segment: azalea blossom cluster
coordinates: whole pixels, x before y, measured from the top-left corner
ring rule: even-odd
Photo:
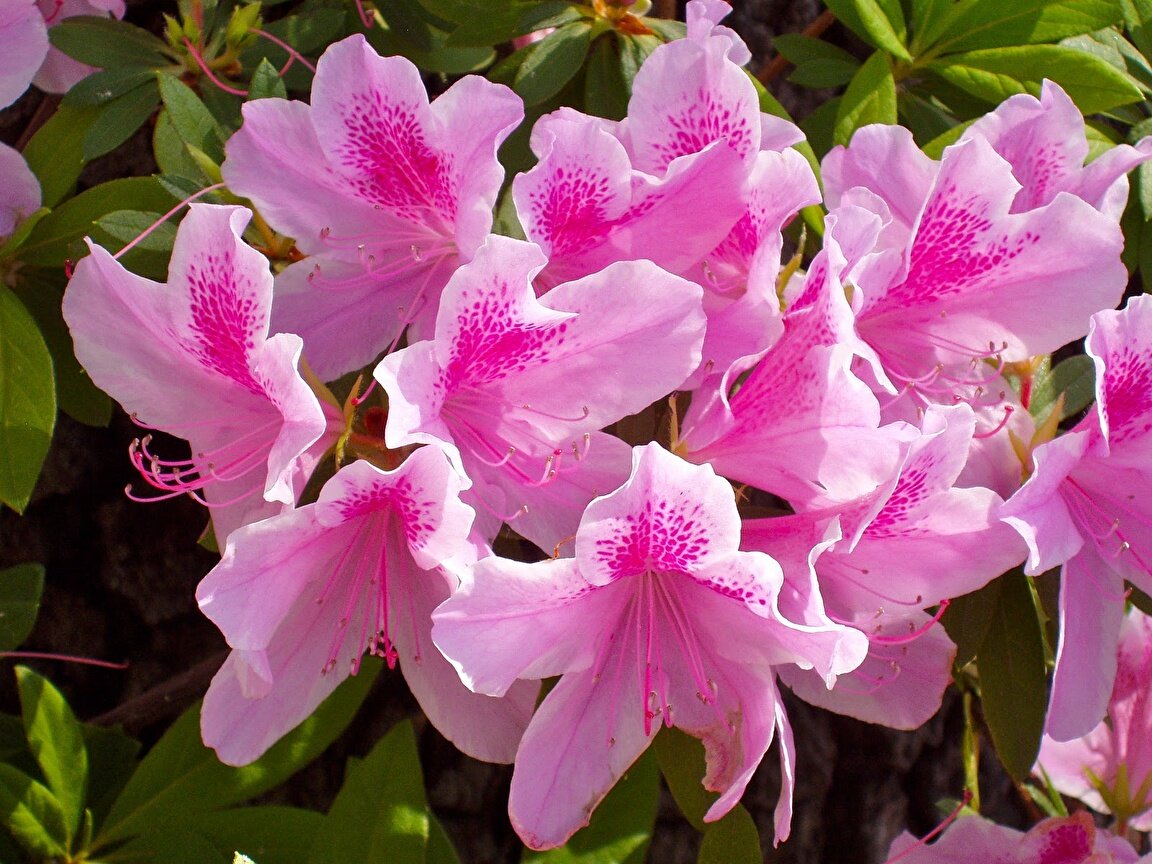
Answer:
[[[956,650],[938,621],[947,603],[1023,563],[1034,574],[1062,565],[1061,636],[1048,732],[1060,740],[1080,737],[1101,722],[1113,687],[1126,581],[1152,593],[1152,504],[1138,492],[1152,482],[1152,301],[1139,297],[1117,312],[1126,284],[1119,219],[1130,169],[1152,155],[1152,147],[1117,146],[1087,165],[1083,118],[1058,86],[1010,99],[931,160],[900,127],[866,127],[822,164],[823,193],[792,123],[761,113],[743,42],[719,22],[730,8],[720,0],[692,0],[686,38],[657,48],[637,74],[626,119],[616,123],[564,108],[538,119],[530,134],[537,165],[510,180],[520,238],[491,233],[504,175],[496,151],[523,119],[521,100],[506,87],[469,75],[430,103],[417,69],[405,59],[379,56],[357,35],[331,46],[319,61],[310,104],[270,98],[248,103],[223,165],[224,182],[296,245],[292,263],[276,268],[245,238],[246,208],[194,204],[180,226],[166,285],[131,274],[98,245],[76,267],[63,306],[80,362],[144,426],[189,440],[190,459],[167,459],[144,434],[130,456],[156,497],[191,494],[207,505],[224,557],[197,589],[198,602],[234,649],[204,699],[202,735],[226,763],[249,763],[308,715],[370,653],[398,666],[431,723],[469,755],[514,764],[509,810],[518,834],[534,849],[562,845],[666,724],[704,741],[713,820],[733,808],[774,740],[784,780],[775,822],[777,841],[789,836],[796,755],[779,685],[818,706],[899,729],[918,727],[940,707]],[[1035,427],[1007,372],[1085,336],[1097,370],[1097,404],[1072,432]],[[804,206],[827,205],[823,245],[804,271],[782,261],[784,229]],[[511,531],[540,548],[544,559],[529,563],[495,554],[493,543]],[[341,403],[326,384],[362,371],[376,380]],[[537,706],[540,680],[560,679]]]

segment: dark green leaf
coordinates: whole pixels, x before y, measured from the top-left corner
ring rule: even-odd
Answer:
[[[936,141],[939,137],[948,133],[958,126],[956,118],[934,102],[906,89],[898,92],[898,112],[901,122],[911,130],[917,143],[923,146]]]
[[[847,64],[859,65],[859,60],[847,51],[826,41],[801,34],[787,33],[776,36],[773,40],[773,46],[779,53],[791,62],[798,65],[805,62],[816,60],[836,61]]]
[[[84,137],[82,151],[83,161],[89,161],[110,152],[130,138],[151,115],[160,102],[159,94],[153,83],[146,83],[106,103],[98,109],[99,115]]]
[[[819,106],[798,124],[804,133],[808,143],[817,157],[822,158],[834,147],[834,132],[838,113],[843,97],[835,97]]]
[[[443,826],[433,813],[429,810],[429,840],[426,852],[426,859],[425,864],[461,864],[460,859]]]
[[[82,730],[89,763],[89,776],[94,780],[89,785],[87,806],[92,812],[98,825],[102,823],[112,803],[122,790],[136,767],[140,744],[125,733],[120,726],[110,727],[82,724]]]
[[[196,178],[201,181],[208,182],[205,172],[190,154],[186,145],[179,135],[166,110],[162,110],[158,113],[153,133],[153,152],[159,169],[165,174]]]
[[[24,158],[41,184],[42,201],[45,206],[54,207],[73,187],[85,164],[83,143],[87,133],[100,116],[101,108],[61,105],[48,121],[37,131],[23,151]]]
[[[580,70],[591,44],[591,26],[582,20],[559,29],[541,41],[530,46],[530,52],[517,71],[514,88],[528,105],[535,105],[548,99],[560,91]]]
[[[947,17],[946,26],[931,34],[933,51],[950,53],[1051,42],[1100,29],[1118,21],[1122,13],[1116,0],[1018,0],[1008,3],[1003,0],[970,0],[956,5],[955,11]]]
[[[27,563],[0,570],[0,652],[12,651],[19,647],[30,633],[35,623],[40,604],[44,581],[44,567],[35,563]]]
[[[738,804],[718,822],[708,824],[705,830],[698,858],[698,864],[762,864],[763,858],[760,845],[760,837],[754,821],[743,805]]]
[[[111,418],[112,406],[111,399],[94,385],[75,357],[72,338],[62,316],[61,304],[66,280],[62,267],[50,269],[25,267],[19,271],[17,284],[13,290],[35,320],[52,357],[56,394],[59,407],[74,419],[92,426],[106,426]]]
[[[250,81],[247,100],[252,101],[265,98],[287,98],[287,92],[284,82],[275,68],[266,58],[262,58],[261,62],[253,74]]]
[[[344,783],[325,819],[323,828],[317,835],[308,859],[310,863],[387,861],[391,864],[424,864],[430,833],[422,773],[411,722],[403,721],[395,726],[373,749],[363,761],[349,765]]]
[[[958,124],[948,131],[934,138],[922,147],[924,153],[934,159],[940,159],[945,148],[954,143],[962,136],[964,132],[974,121],[966,121]]]
[[[698,830],[703,831],[705,827],[703,817],[717,796],[705,790],[702,785],[706,769],[705,752],[701,742],[674,727],[663,727],[657,735],[653,745],[660,770],[682,814]]]
[[[180,138],[188,145],[194,146],[208,155],[218,163],[223,160],[223,141],[226,136],[216,119],[196,94],[186,85],[174,76],[162,75],[159,79],[159,93],[169,119]]]
[[[859,68],[859,63],[854,61],[849,63],[833,60],[816,59],[804,62],[798,65],[788,76],[789,81],[798,85],[811,88],[830,88],[842,86],[848,83],[856,73]]]
[[[67,841],[68,835],[63,811],[60,804],[48,789],[37,781],[7,764],[0,763],[0,819],[22,846],[35,855],[52,860],[64,858],[68,854]]]
[[[1099,58],[1070,47],[1059,45],[1029,45],[978,51],[949,56],[933,62],[926,67],[946,81],[975,96],[991,103],[999,103],[1013,94],[1026,92],[1039,93],[1040,83],[1046,77],[1061,85],[1084,114],[1095,113],[1139,100],[1143,95],[1127,76]]]
[[[1092,359],[1086,355],[1075,355],[1064,360],[1045,374],[1037,374],[1034,381],[1029,410],[1039,420],[1048,413],[1048,409],[1062,393],[1066,396],[1061,419],[1065,419],[1079,413],[1095,399],[1095,365]]]
[[[433,31],[417,0],[391,0],[386,4],[382,4],[381,11],[390,30],[414,48],[421,51],[430,51],[434,46]]]
[[[655,754],[649,751],[641,755],[593,813],[590,824],[576,833],[564,847],[540,853],[526,852],[522,858],[523,864],[617,864],[634,860],[643,861],[651,838],[659,799],[659,771]]]
[[[49,37],[52,45],[78,61],[101,68],[139,67],[156,68],[172,65],[173,60],[167,56],[168,47],[165,43],[147,31],[127,22],[107,17],[91,16],[75,16],[63,20],[49,28]]]
[[[81,106],[100,106],[155,79],[157,74],[154,70],[140,67],[126,67],[97,72],[83,79],[69,90],[63,100],[63,104]]]
[[[94,841],[97,849],[156,828],[159,824],[176,822],[193,823],[199,813],[226,808],[249,799],[279,784],[320,754],[347,727],[380,669],[378,662],[365,662],[359,675],[344,682],[308,719],[278,742],[260,760],[239,769],[220,764],[214,752],[202,745],[199,728],[199,703],[183,714],[147,755],[112,808],[105,826]]]
[[[51,355],[34,320],[14,293],[0,284],[0,501],[22,513],[29,501],[52,437],[56,414],[56,404]]]
[[[1035,761],[1043,730],[1047,698],[1043,635],[1027,577],[1018,568],[999,578],[1001,585],[1000,596],[991,616],[987,632],[977,657],[983,712],[999,757],[1011,776],[1020,782],[1027,778]]]
[[[625,82],[620,53],[621,47],[615,34],[607,34],[595,40],[589,55],[585,78],[584,107],[588,113],[609,119],[619,120],[626,116],[631,86]]]
[[[980,589],[952,600],[941,619],[948,636],[957,646],[955,665],[957,669],[962,669],[975,659],[986,636],[994,613],[1000,601],[1002,583],[998,578]]]
[[[88,777],[88,759],[81,728],[63,695],[46,679],[27,667],[17,666],[16,671],[25,730],[30,749],[38,764],[50,790],[59,803],[64,817],[68,847],[77,834],[83,815]]]
[[[658,18],[645,18],[644,22],[647,27],[660,37],[662,41],[666,43],[685,38],[687,34],[686,24],[677,20]]]
[[[405,43],[387,28],[374,28],[366,34],[371,44],[382,56],[391,54],[405,56],[421,69],[446,74],[461,74],[478,70],[491,64],[497,55],[490,47],[455,47],[446,45],[447,34],[438,30],[434,31],[435,44],[432,50],[427,52],[418,51]]]
[[[1120,0],[1126,30],[1135,45],[1144,57],[1152,57],[1152,0]]]
[[[881,50],[871,55],[853,78],[842,98],[837,111],[834,132],[834,143],[847,145],[855,131],[861,127],[873,123],[895,124],[897,120],[896,86],[889,57]]]
[[[117,251],[125,245],[140,238],[134,249],[156,251],[170,253],[176,236],[176,226],[171,222],[165,222],[154,228],[153,227],[162,214],[130,210],[116,210],[97,219],[96,226],[120,242],[119,246],[109,246],[110,251]],[[144,230],[153,229],[147,236],[142,237]]]
[[[910,62],[912,57],[903,42],[905,27],[900,3],[889,0],[825,0],[827,6],[844,24],[878,48],[902,60]]]
[[[1152,615],[1152,597],[1134,586],[1129,584],[1130,591],[1128,599],[1131,604],[1142,612],[1147,615]]]

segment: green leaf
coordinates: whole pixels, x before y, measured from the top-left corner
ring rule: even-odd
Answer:
[[[424,864],[430,834],[429,819],[415,737],[410,720],[395,725],[362,762],[349,765],[344,783],[330,809],[308,857],[310,863],[387,861],[391,864]]]
[[[81,726],[89,763],[89,776],[95,780],[89,784],[87,808],[92,811],[96,824],[102,824],[113,802],[123,789],[137,766],[140,743],[126,734],[120,726],[108,727],[85,723]]]
[[[1141,91],[1132,82],[1129,77],[1098,57],[1070,47],[1059,45],[1029,45],[970,52],[946,57],[932,62],[926,68],[960,89],[991,103],[999,103],[1011,95],[1024,92],[1039,93],[1041,80],[1048,78],[1061,85],[1084,114],[1103,111],[1142,99]]]
[[[0,284],[0,501],[21,513],[27,506],[51,441],[56,415],[56,402],[51,355],[34,320],[14,293]]]
[[[17,665],[16,672],[26,737],[48,787],[60,804],[64,817],[68,847],[79,830],[85,804],[88,778],[88,758],[81,727],[63,695],[46,679],[27,667]]]
[[[83,79],[69,90],[63,100],[63,104],[81,106],[100,106],[130,91],[155,79],[156,73],[151,69],[136,67],[125,67],[96,72]]]
[[[141,236],[144,231],[154,226],[162,214],[158,213],[129,210],[118,210],[100,217],[95,225],[120,242],[121,247]],[[146,250],[170,253],[176,237],[176,227],[171,221],[162,223],[137,243],[133,250]],[[116,246],[108,249],[119,251]]]
[[[1038,420],[1047,414],[1047,410],[1063,392],[1065,398],[1061,419],[1066,419],[1079,413],[1095,399],[1095,363],[1088,355],[1075,355],[1064,360],[1044,374],[1037,374],[1033,387],[1029,410]]]
[[[180,822],[192,825],[200,813],[225,808],[249,799],[277,785],[318,756],[340,734],[354,716],[379,670],[379,662],[364,662],[360,674],[347,680],[306,720],[272,747],[264,756],[247,766],[238,769],[220,764],[214,752],[201,743],[199,727],[199,703],[184,713],[146,756],[112,808],[103,830],[97,835],[94,846],[97,851],[117,842],[153,830],[160,824]]]
[[[524,864],[617,864],[634,860],[643,861],[652,835],[659,799],[660,775],[655,754],[647,750],[629,769],[593,813],[590,824],[576,833],[564,847],[540,853],[526,852],[521,859]]]
[[[590,114],[614,120],[619,120],[626,117],[630,93],[630,82],[625,81],[621,55],[621,42],[628,41],[628,37],[617,38],[614,33],[605,35],[595,40],[589,54],[585,77],[584,108]]]
[[[837,110],[834,132],[835,143],[847,145],[855,131],[862,126],[874,123],[895,124],[897,120],[897,106],[896,87],[890,60],[884,52],[878,51],[872,54],[849,83]]]
[[[259,864],[300,864],[302,851],[308,849],[325,822],[324,815],[311,810],[282,806],[254,806],[198,814],[191,824],[165,824],[146,834],[132,839],[114,852],[116,862],[148,864],[202,864],[231,861],[234,853],[242,853]]]
[[[81,257],[86,251],[81,239],[91,234],[97,220],[110,213],[126,209],[154,212],[167,212],[178,200],[155,177],[136,177],[112,180],[89,189],[66,202],[40,221],[19,252],[19,259],[27,265],[60,268],[67,260]]]
[[[266,58],[262,58],[251,78],[248,91],[247,102],[265,98],[287,98],[287,90],[284,83],[277,70]]]
[[[387,4],[383,4],[380,10],[384,17],[389,28],[395,32],[415,49],[422,51],[430,51],[434,46],[433,31],[423,10],[415,0],[391,0]]]
[[[157,68],[172,65],[173,61],[168,55],[168,45],[147,31],[127,22],[103,16],[76,16],[65,19],[49,28],[49,38],[53,46],[80,62],[105,69],[129,67]]]
[[[73,339],[62,315],[61,303],[67,279],[62,268],[44,268],[24,267],[19,271],[17,283],[13,290],[35,320],[52,357],[56,396],[60,408],[78,421],[95,426],[107,426],[112,414],[112,403],[110,398],[95,386],[74,355]]]
[[[701,864],[761,864],[763,858],[761,850],[759,833],[751,816],[743,805],[739,804],[717,822],[708,824],[705,830],[697,862]]]
[[[210,156],[218,163],[223,159],[223,141],[227,136],[223,131],[216,119],[196,94],[175,76],[161,75],[158,80],[160,96],[174,129],[185,144],[196,147]]]
[[[1003,0],[969,0],[954,4],[954,11],[946,18],[946,25],[930,36],[933,53],[946,52],[950,53],[1052,42],[1103,28],[1119,21],[1122,13],[1117,0],[1018,0],[1008,3]]]
[[[589,50],[591,40],[592,27],[582,20],[563,26],[541,41],[528,47],[529,53],[517,71],[514,88],[528,105],[534,105],[549,99],[560,91],[579,71]]]
[[[1126,30],[1135,45],[1144,57],[1152,56],[1152,0],[1120,0]]]
[[[1016,569],[999,577],[1001,591],[977,658],[983,712],[1000,760],[1013,778],[1021,782],[1028,777],[1037,755],[1043,730],[1047,698],[1044,640],[1028,580],[1021,570]]]
[[[674,727],[664,727],[657,733],[653,746],[661,772],[682,814],[697,830],[704,831],[703,817],[717,796],[703,788],[702,782],[706,769],[705,753],[701,742]]]
[[[426,859],[425,864],[461,864],[460,859],[442,824],[430,810],[429,813],[429,840],[426,852]]]
[[[68,835],[63,811],[59,802],[45,786],[9,765],[0,762],[0,819],[20,844],[32,854],[52,860],[65,858],[68,853]]]
[[[61,105],[47,122],[37,131],[22,152],[27,163],[40,182],[43,205],[53,207],[65,197],[76,182],[86,162],[83,144],[87,133],[101,114],[99,107]]]
[[[32,631],[39,609],[44,582],[44,567],[36,563],[27,563],[0,570],[0,652],[9,652],[19,647]]]
[[[99,114],[83,138],[82,157],[86,162],[110,152],[126,141],[146,122],[161,101],[156,87],[150,82],[129,91],[98,108]]]
[[[907,62],[913,59],[902,41],[906,30],[900,3],[892,0],[825,0],[827,6],[841,22],[875,46],[885,52]]]
[[[954,663],[957,669],[962,669],[975,659],[987,634],[994,613],[1000,601],[1002,583],[997,579],[978,590],[953,599],[940,620],[948,636],[958,646]]]

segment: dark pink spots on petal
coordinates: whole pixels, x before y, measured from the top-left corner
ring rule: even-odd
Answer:
[[[688,572],[708,554],[710,520],[702,518],[704,509],[701,503],[684,500],[655,499],[646,501],[642,510],[624,517],[626,525],[617,536],[597,540],[595,555],[618,579],[647,572]]]
[[[564,257],[580,252],[599,242],[612,226],[605,215],[607,200],[610,194],[610,178],[587,167],[564,168],[560,167],[551,174],[547,182],[532,190],[528,197],[535,221],[535,235],[549,243],[552,257]]]
[[[931,491],[927,483],[932,463],[924,464],[920,464],[912,467],[902,473],[892,494],[867,529],[868,536],[889,536],[901,533],[907,528],[911,512],[918,508]]]
[[[394,513],[399,516],[405,537],[411,545],[418,546],[424,543],[428,535],[435,531],[438,522],[437,515],[443,508],[443,502],[422,500],[408,479],[403,477],[397,480],[380,479],[364,487],[349,491],[337,504],[339,511],[346,521],[365,517],[375,513],[386,512]]]
[[[263,310],[258,307],[256,286],[236,267],[232,252],[203,255],[190,264],[187,276],[190,293],[191,329],[194,341],[188,347],[202,365],[236,382],[253,393],[264,395],[264,387],[254,377],[250,367],[250,355],[255,349],[264,325]]]
[[[1037,864],[1080,864],[1088,859],[1093,853],[1094,831],[1077,819],[1067,819],[1043,823],[1031,832],[1026,840]]]
[[[680,156],[697,153],[716,141],[725,141],[732,150],[742,157],[750,153],[753,146],[753,121],[758,119],[736,111],[733,105],[718,101],[714,92],[701,88],[693,99],[686,98],[663,118],[666,137],[651,143],[664,167]]]
[[[345,139],[334,155],[342,166],[352,171],[349,181],[361,197],[412,221],[429,222],[431,218],[441,222],[440,229],[449,233],[455,221],[458,197],[454,179],[451,154],[437,151],[429,143],[414,106],[389,104],[379,91],[367,91],[350,95],[341,112],[345,128]]]
[[[1108,357],[1104,380],[1105,412],[1108,420],[1110,441],[1116,443],[1145,435],[1152,431],[1152,367],[1147,354],[1139,354],[1126,347],[1115,357]]]

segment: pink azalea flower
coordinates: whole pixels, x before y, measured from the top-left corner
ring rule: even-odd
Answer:
[[[518,679],[563,676],[538,709],[518,749],[509,805],[512,823],[531,848],[557,847],[586,822],[598,803],[649,744],[663,721],[703,740],[709,766],[704,786],[721,794],[704,818],[717,820],[734,806],[779,729],[784,785],[776,813],[777,841],[787,838],[791,813],[793,751],[790,731],[774,681],[777,666],[794,663],[816,670],[829,683],[861,662],[865,640],[859,632],[832,624],[811,628],[786,620],[776,607],[783,576],[767,554],[738,551],[740,524],[732,488],[707,466],[692,466],[652,444],[634,449],[632,473],[624,487],[589,504],[575,537],[575,557],[528,564],[492,557],[478,562],[459,590],[434,613],[433,639],[476,691],[501,695]]]
[[[49,46],[45,57],[33,80],[36,86],[49,93],[64,93],[81,80],[96,71],[93,67],[75,60],[54,47]],[[121,20],[125,13],[125,0],[37,0],[37,4],[46,24],[50,28],[64,19],[77,16],[109,16]]]
[[[1082,811],[1067,817],[1045,819],[1026,833],[997,825],[978,816],[966,816],[954,822],[934,844],[924,845],[906,832],[894,841],[889,852],[889,864],[968,864],[975,861],[993,864],[1151,864],[1152,855],[1143,858],[1123,839],[1096,828],[1090,816]]]
[[[29,168],[22,155],[16,150],[0,143],[0,242],[10,236],[22,222],[41,207],[41,190],[38,180]]]
[[[1099,812],[1113,814],[1119,822],[1121,834],[1127,825],[1139,831],[1152,831],[1152,631],[1152,619],[1133,608],[1122,623],[1117,653],[1117,674],[1109,702],[1107,719],[1081,739],[1061,743],[1047,736],[1043,739],[1037,762],[1059,792],[1079,799]]]
[[[1028,93],[1011,96],[996,109],[970,126],[961,138],[979,137],[988,141],[997,152],[1011,164],[1014,175],[1022,186],[1011,206],[1014,213],[1048,205],[1061,191],[1075,195],[1115,220],[1122,215],[1128,196],[1127,172],[1152,157],[1152,138],[1145,138],[1134,147],[1122,144],[1111,148],[1088,165],[1084,164],[1089,152],[1083,117],[1067,94],[1055,82],[1044,80],[1039,100]]]
[[[984,137],[971,136],[946,149],[939,164],[921,153],[906,129],[870,125],[858,131],[848,149],[837,148],[824,160],[826,198],[833,209],[847,203],[873,210],[885,222],[874,249],[850,272],[857,333],[880,357],[877,387],[914,396],[920,405],[964,399],[977,407],[999,403],[999,372],[983,362],[987,357],[1006,363],[1050,352],[1085,334],[1091,313],[1117,304],[1128,278],[1119,256],[1123,241],[1117,222],[1074,195],[1060,194],[1042,207],[1014,213],[1020,183],[1014,178],[1011,166]]]
[[[432,723],[467,754],[491,761],[510,762],[535,704],[537,686],[521,681],[504,700],[470,693],[430,641],[431,611],[451,594],[455,581],[436,568],[451,557],[467,553],[473,511],[459,500],[461,481],[439,447],[415,450],[396,470],[384,471],[362,460],[342,468],[324,487],[317,502],[240,529],[230,536],[222,561],[203,579],[196,593],[202,611],[220,627],[233,650],[205,696],[202,718],[203,739],[228,764],[250,763],[288,731],[305,719],[342,680],[358,671],[365,651],[399,665],[411,690]]]
[[[780,151],[804,137],[793,124],[761,113],[755,87],[738,63],[748,62],[748,50],[729,28],[714,25],[730,9],[723,3],[692,3],[688,38],[662,45],[653,52],[635,78],[627,119],[616,123],[564,108],[538,120],[530,143],[540,162],[513,182],[514,199],[526,236],[541,246],[550,260],[542,284],[550,285],[594,273],[613,261],[646,258],[677,274],[695,266],[726,237],[747,206],[745,190],[760,150]]]
[[[869,658],[861,667],[841,679],[831,691],[800,669],[781,669],[781,678],[809,702],[859,719],[905,729],[917,728],[934,714],[950,681],[954,647],[935,620],[922,612],[949,599],[974,591],[1021,561],[1026,553],[1018,538],[999,523],[1000,497],[985,488],[958,488],[954,485],[964,466],[976,423],[967,405],[931,407],[924,417],[921,437],[907,445],[902,462],[870,492],[851,501],[790,516],[745,521],[742,548],[766,552],[782,564],[788,588],[780,608],[796,620],[831,620],[861,629],[870,640]]]
[[[37,7],[36,0],[6,0],[0,7],[0,108],[4,108],[16,101],[26,91],[44,60],[49,48],[46,25],[43,16]]]
[[[293,334],[267,335],[273,283],[267,260],[240,239],[251,213],[243,208],[193,204],[177,233],[167,284],[159,284],[126,271],[105,249],[90,243],[91,254],[79,262],[63,300],[63,314],[71,330],[77,357],[98,386],[114,398],[143,425],[189,440],[193,457],[170,462],[149,451],[150,436],[134,443],[130,455],[145,480],[167,497],[191,492],[212,509],[214,527],[221,542],[237,526],[292,506],[316,463],[344,426],[338,407],[321,403],[298,371],[302,341]]]
[[[511,521],[516,530],[547,550],[572,534],[588,501],[619,486],[628,476],[629,452],[624,442],[596,430],[644,408],[679,385],[698,363],[704,328],[700,288],[645,261],[616,263],[597,274],[555,287],[537,300],[531,281],[546,263],[537,245],[494,235],[453,276],[444,291],[433,340],[413,344],[383,359],[375,374],[390,398],[385,440],[393,449],[415,443],[442,442],[454,446],[464,470],[476,485],[474,500],[489,513]]]
[[[523,117],[522,103],[509,89],[472,75],[459,80],[431,105],[416,66],[402,57],[379,57],[360,34],[332,45],[319,60],[311,105],[269,98],[244,105],[244,125],[228,142],[223,174],[231,190],[251,198],[273,226],[291,235],[309,258],[286,269],[278,278],[273,328],[303,336],[310,362],[324,381],[371,362],[412,323],[416,338],[425,338],[434,321],[441,289],[457,266],[471,258],[489,231],[503,170],[496,158],[497,148]]]
[[[1005,505],[1002,517],[1022,535],[1030,548],[1026,571],[1034,575],[1062,565],[1060,604],[1061,629],[1046,732],[1058,741],[1072,740],[1089,733],[1104,716],[1116,673],[1116,645],[1124,614],[1124,579],[1146,592],[1152,592],[1152,505],[1141,491],[1152,486],[1152,333],[1152,296],[1133,297],[1123,311],[1103,311],[1094,315],[1086,346],[1096,365],[1096,407],[1075,429],[1033,451],[1033,476]]]

